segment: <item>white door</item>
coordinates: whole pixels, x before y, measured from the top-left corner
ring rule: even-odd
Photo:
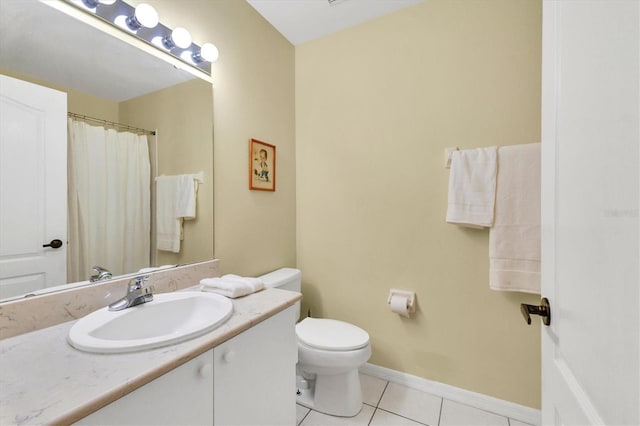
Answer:
[[[66,283],[67,195],[66,191],[67,169],[66,93],[50,89],[5,76],[0,74],[0,299],[30,292],[50,286]],[[42,247],[58,239],[63,246],[55,248],[58,244],[54,242],[51,247]]]
[[[545,0],[543,4],[542,150],[542,294],[549,299],[551,310],[551,325],[542,330],[542,421],[544,425],[640,425],[640,419],[640,290],[639,214],[640,76],[640,2],[636,0]]]

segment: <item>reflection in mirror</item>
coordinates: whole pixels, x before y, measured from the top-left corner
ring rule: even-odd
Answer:
[[[107,134],[129,134],[133,137],[144,133],[113,124],[119,123],[156,132],[156,136],[144,144],[148,150],[150,195],[145,203],[149,208],[149,227],[146,260],[121,268],[106,259],[93,257],[80,264],[69,258],[69,266],[63,277],[51,282],[35,279],[36,287],[20,287],[26,276],[40,276],[34,262],[23,262],[18,276],[7,277],[4,254],[15,257],[4,245],[0,251],[0,299],[21,297],[25,294],[69,288],[73,285],[86,285],[91,277],[101,274],[91,266],[100,266],[115,275],[134,273],[143,268],[189,263],[213,258],[213,162],[212,87],[209,81],[202,80],[116,38],[35,0],[1,0],[0,5],[0,74],[12,77],[67,93],[67,112],[100,119],[76,121]],[[203,182],[195,194],[196,204],[194,218],[184,221],[177,241],[179,251],[156,250],[155,237],[156,212],[155,175],[173,176],[196,175],[201,173]],[[124,206],[106,204],[107,196],[93,193],[95,203],[101,203],[102,216],[125,222]],[[54,238],[43,225],[37,240],[26,244],[30,256],[39,256],[54,251],[51,247],[39,247]],[[127,227],[125,232],[107,233],[98,238],[84,235],[84,240],[101,245],[112,235],[131,237],[133,231]],[[71,252],[83,245],[68,232],[62,249]],[[15,217],[2,212],[2,230],[17,225]],[[125,188],[114,192],[126,191],[125,201],[139,201],[144,197],[130,193],[131,185],[127,184]],[[84,213],[83,221],[94,221],[99,230],[105,228],[105,222],[97,222],[97,215]],[[97,166],[88,167],[86,162],[79,162],[89,172],[87,176],[94,178]],[[19,203],[26,209],[31,201],[26,195]],[[134,245],[145,237],[137,237],[124,244]],[[3,126],[3,150],[8,138]],[[74,181],[77,185],[85,185],[87,178]],[[57,165],[47,164],[46,169],[56,169]],[[10,216],[15,223],[6,223]],[[70,221],[69,228],[78,224]],[[25,157],[24,151],[15,155]],[[114,254],[122,256],[122,249]],[[137,210],[130,214],[143,214]]]

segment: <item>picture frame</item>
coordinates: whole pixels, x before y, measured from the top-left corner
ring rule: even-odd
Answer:
[[[276,191],[276,146],[253,138],[249,140],[249,190]]]

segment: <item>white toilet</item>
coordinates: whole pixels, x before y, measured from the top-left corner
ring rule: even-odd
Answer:
[[[302,320],[295,326],[298,345],[298,363],[296,367],[297,381],[297,402],[302,405],[330,415],[350,417],[357,415],[362,407],[362,397],[358,369],[369,359],[371,352],[368,333],[357,326],[339,320],[313,318],[309,317]],[[267,287],[272,287],[301,292],[301,273],[299,269],[283,268],[260,277]]]

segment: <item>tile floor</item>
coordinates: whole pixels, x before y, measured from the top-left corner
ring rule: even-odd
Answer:
[[[384,426],[426,425],[431,426],[450,426],[454,425],[467,426],[481,425],[486,426],[531,426],[526,424],[506,417],[448,400],[440,397],[368,375],[360,374],[364,405],[360,413],[356,416],[351,418],[333,417],[314,411],[297,404],[297,426],[321,426],[342,425],[357,426],[361,425]]]

